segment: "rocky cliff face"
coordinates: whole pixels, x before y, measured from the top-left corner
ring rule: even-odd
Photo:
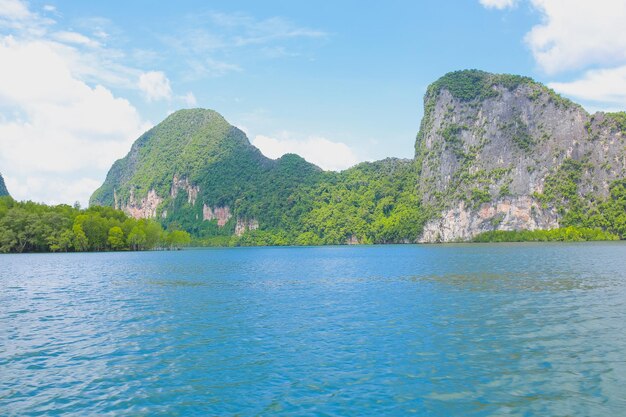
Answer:
[[[1,174],[0,175],[0,197],[5,196],[9,196],[9,194],[7,189],[3,178]]]
[[[626,176],[625,125],[621,114],[588,113],[581,107],[559,96],[544,86],[525,77],[490,74],[478,71],[462,71],[446,75],[429,88],[425,98],[425,113],[416,144],[416,163],[420,172],[419,188],[423,205],[434,213],[419,240],[426,242],[467,240],[482,232],[493,230],[548,229],[558,227],[562,214],[556,201],[551,201],[547,192],[555,188],[555,180],[565,175],[576,176],[576,191],[581,198],[590,199],[607,196],[610,182]]]

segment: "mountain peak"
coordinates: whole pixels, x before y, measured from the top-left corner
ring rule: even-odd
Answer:
[[[467,69],[447,73],[428,86],[425,98],[425,104],[439,96],[442,91],[448,91],[453,98],[462,102],[483,101],[487,99],[494,99],[499,98],[504,90],[512,92],[521,87],[527,87],[526,94],[533,97],[543,94],[549,96],[551,100],[558,103],[564,107],[581,107],[568,99],[563,97],[548,87],[527,76],[503,73],[499,74],[476,69]]]
[[[172,179],[176,176],[183,176],[192,181],[201,176],[203,168],[213,163],[221,161],[233,154],[246,155],[255,159],[263,158],[260,152],[252,146],[243,132],[231,125],[217,111],[197,108],[176,111],[139,137],[132,146],[127,156],[115,162],[108,174],[105,184],[92,195],[91,203],[98,204],[113,205],[117,197],[123,200],[145,197],[152,188],[163,197],[170,192]]]
[[[534,86],[539,84],[529,77],[510,74],[497,74],[475,69],[469,69],[450,72],[441,77],[429,86],[426,94],[427,98],[434,97],[438,95],[442,90],[446,90],[455,98],[461,101],[483,100],[489,98],[498,97],[499,94],[495,87],[500,86],[512,91],[521,85],[529,85]]]
[[[225,120],[223,116],[215,110],[202,108],[192,108],[190,109],[180,109],[171,113],[164,119],[162,123],[170,122],[175,120],[179,120],[194,121],[198,123],[206,122],[210,122],[216,120]]]

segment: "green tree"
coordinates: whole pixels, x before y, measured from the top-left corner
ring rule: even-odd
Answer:
[[[107,240],[110,247],[114,250],[123,250],[126,246],[126,242],[124,238],[124,233],[121,227],[117,226],[109,228],[108,238]]]
[[[167,235],[167,242],[169,247],[173,249],[176,248],[180,248],[184,246],[188,246],[191,242],[191,238],[190,234],[184,231],[176,230],[172,230]]]
[[[127,242],[132,250],[144,250],[146,243],[146,233],[139,225],[135,225],[128,235]]]
[[[75,223],[72,228],[73,236],[73,246],[75,250],[80,252],[83,251],[87,251],[89,248],[89,242],[87,237],[85,233],[80,224]]]
[[[50,250],[54,252],[60,252],[58,251],[66,252],[72,248],[73,248],[74,234],[72,230],[68,229],[61,232],[58,236],[52,237],[49,241],[50,246]]]

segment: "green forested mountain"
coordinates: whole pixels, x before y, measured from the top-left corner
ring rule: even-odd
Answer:
[[[1,174],[0,175],[0,197],[9,195],[9,193],[7,189],[3,178]]]
[[[102,187],[93,194],[90,204],[114,206],[137,218],[158,218],[164,226],[181,228],[210,244],[238,243],[243,244],[317,244],[324,243],[412,241],[422,223],[415,187],[415,166],[411,160],[390,159],[373,163],[364,163],[341,173],[325,172],[296,155],[288,154],[276,160],[267,159],[248,140],[241,130],[229,125],[216,111],[195,109],[176,112],[136,141],[128,155],[113,165]]]
[[[198,236],[228,236],[258,227],[273,228],[281,225],[281,214],[289,209],[290,198],[296,188],[316,183],[324,174],[320,169],[296,155],[286,155],[276,161],[267,158],[256,148],[251,145],[243,132],[227,123],[222,116],[211,110],[194,109],[178,111],[140,137],[132,147],[128,155],[113,165],[102,187],[93,194],[89,204],[114,206],[136,217],[157,217],[166,225],[176,224]]]
[[[468,70],[447,74],[429,87],[425,96],[425,113],[416,139],[414,160],[389,159],[361,164],[341,172],[325,172],[294,154],[275,160],[267,159],[250,143],[244,134],[212,110],[179,110],[135,141],[128,155],[113,165],[104,184],[92,195],[91,204],[113,206],[136,218],[155,218],[166,228],[182,228],[206,244],[321,244],[455,241],[460,240],[569,240],[626,237],[626,115],[622,113],[587,113],[583,108],[527,77]],[[515,235],[508,232],[539,229],[553,232]]]

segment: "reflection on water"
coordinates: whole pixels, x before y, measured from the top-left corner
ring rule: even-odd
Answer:
[[[621,415],[626,408],[626,245],[621,243],[592,244],[537,244],[234,249],[169,252],[0,256],[0,415],[356,415],[479,415]]]

